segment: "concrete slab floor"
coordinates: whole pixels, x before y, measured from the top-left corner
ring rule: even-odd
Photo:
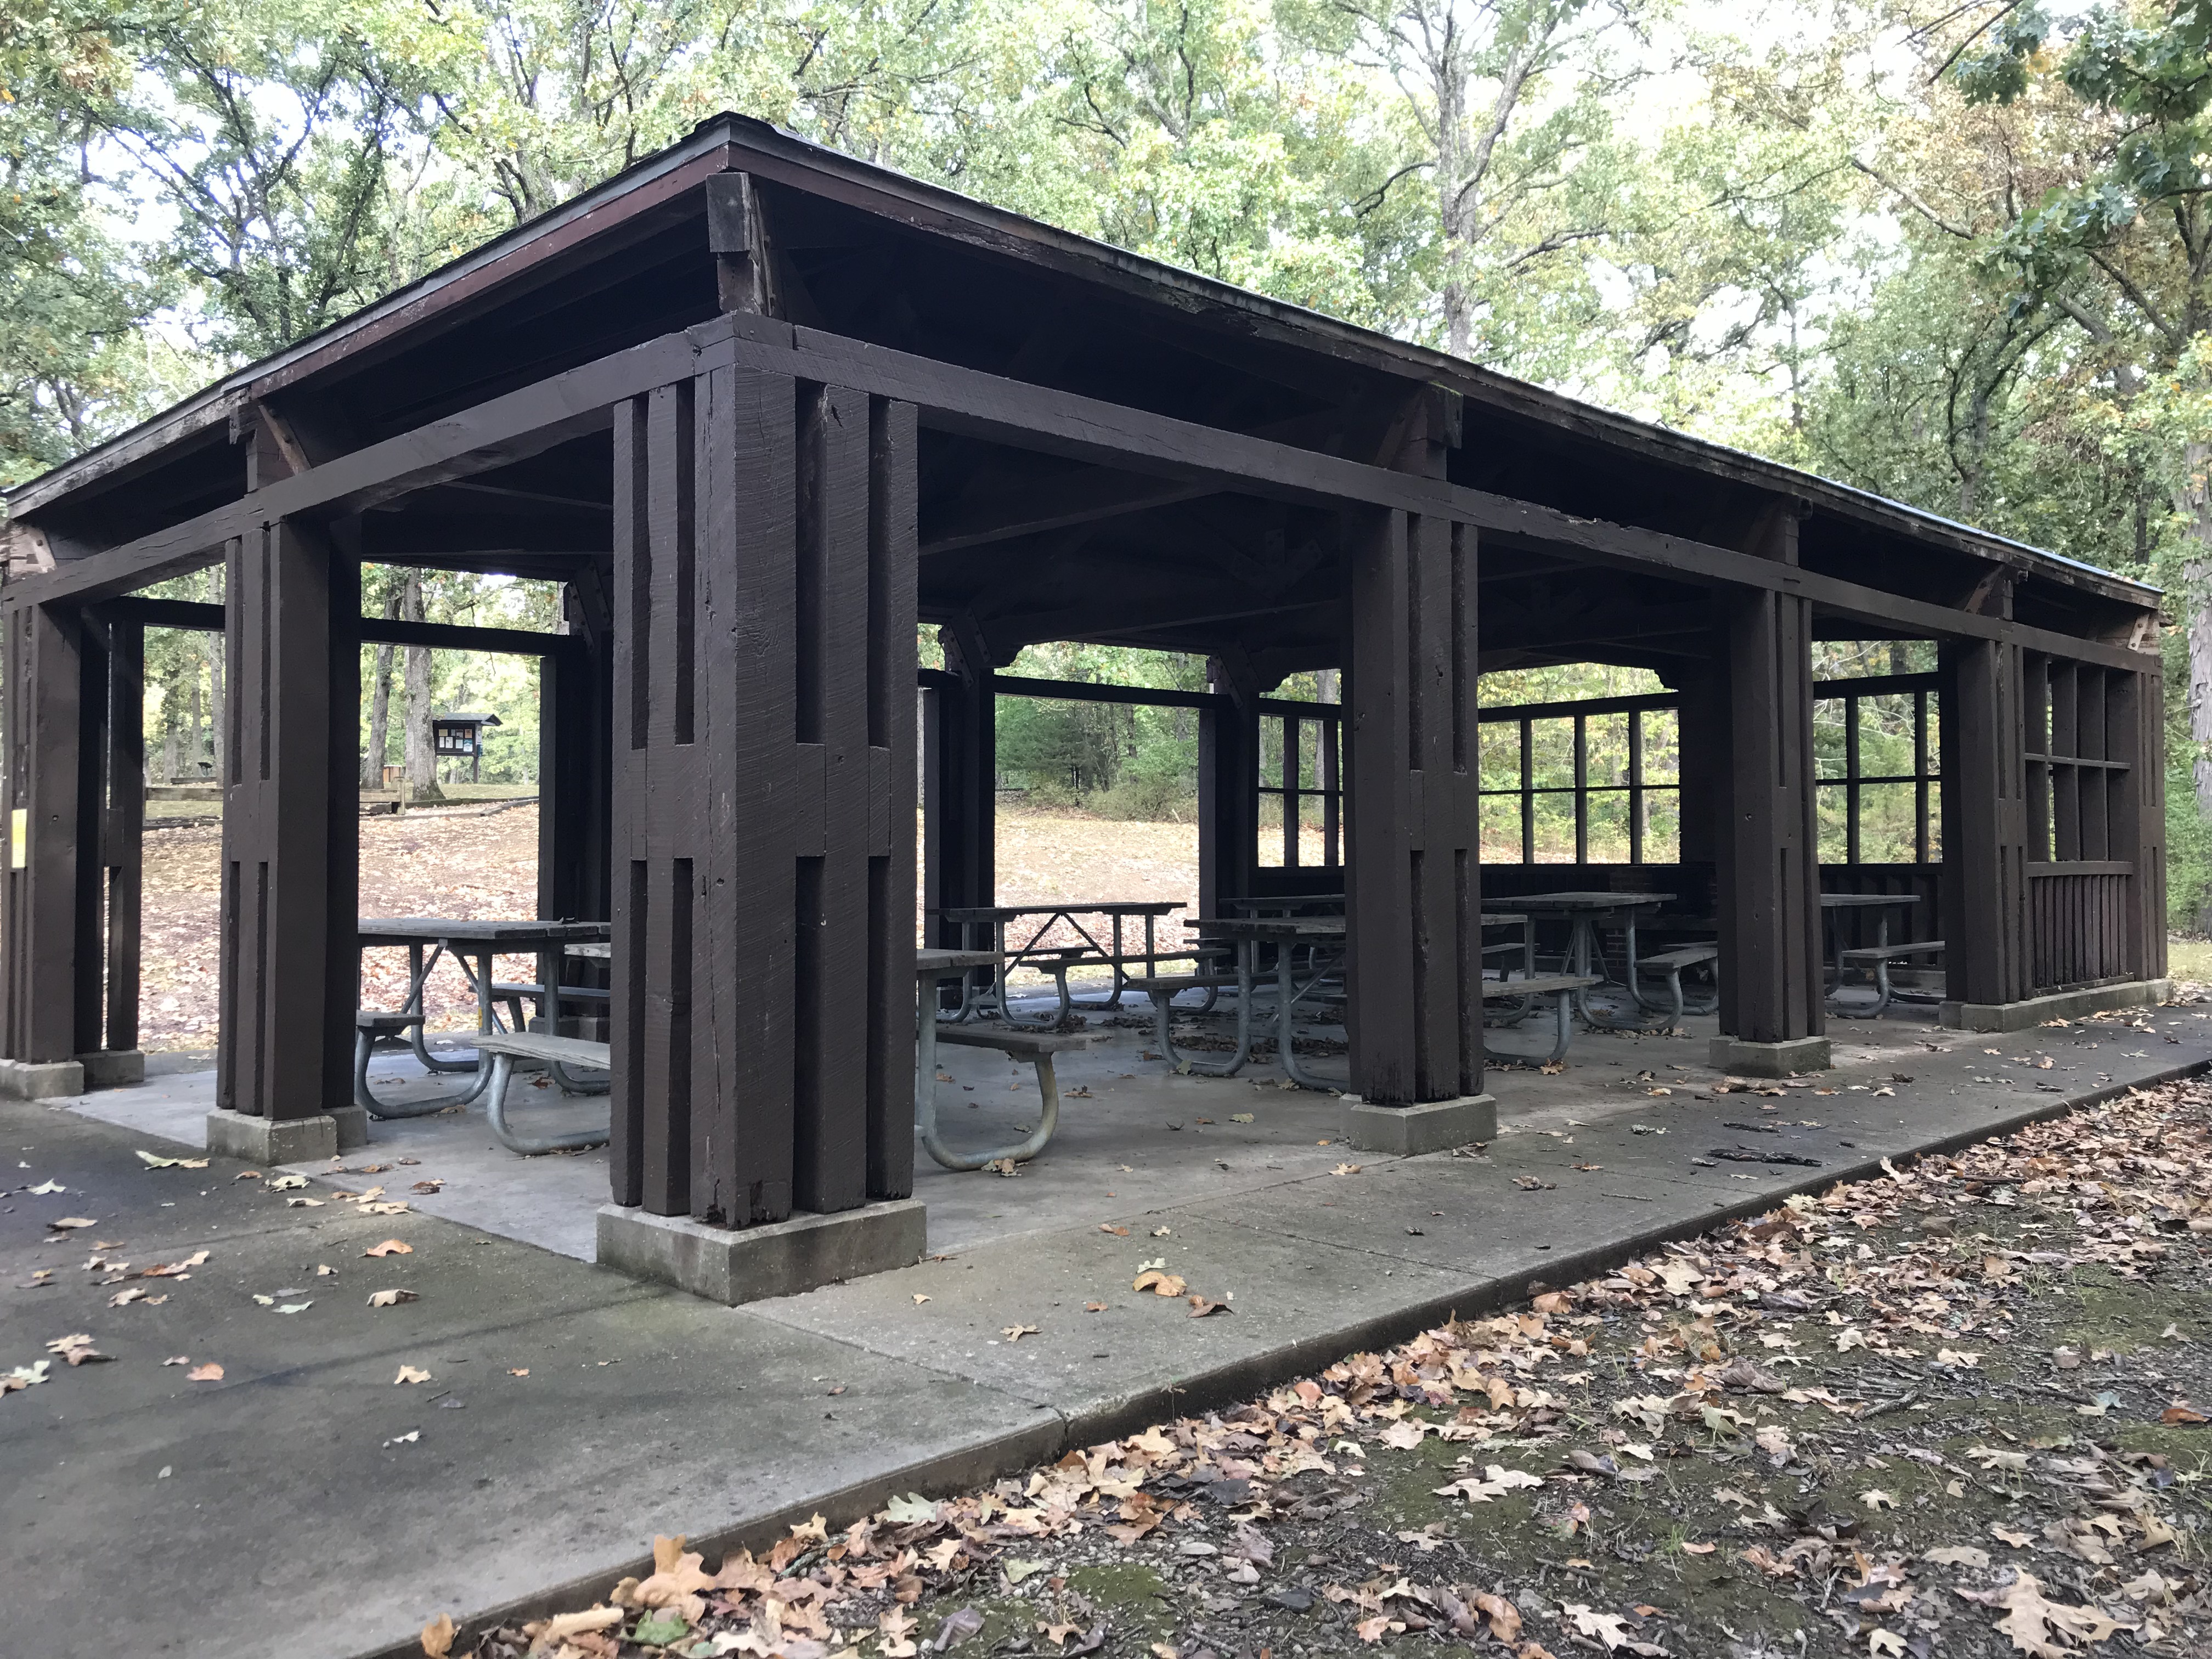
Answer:
[[[1456,1311],[1472,1314],[1803,1188],[1878,1169],[1881,1157],[1977,1137],[2212,1060],[2212,1010],[2177,1009],[1989,1039],[1890,1020],[1838,1031],[1838,1068],[1772,1096],[1715,1091],[1701,1039],[1584,1036],[1562,1073],[1497,1073],[1502,1133],[1485,1153],[1379,1160],[1334,1146],[1333,1100],[1273,1088],[1271,1068],[1228,1082],[1170,1077],[1129,1030],[1067,1066],[1066,1140],[1014,1178],[927,1173],[934,1258],[901,1271],[733,1311],[629,1281],[561,1254],[551,1212],[599,1202],[605,1176],[584,1159],[519,1159],[494,1150],[474,1114],[389,1124],[345,1166],[392,1162],[376,1181],[415,1207],[401,1217],[364,1216],[320,1185],[275,1194],[218,1158],[204,1170],[148,1169],[135,1151],[173,1151],[160,1124],[194,1145],[212,1082],[176,1073],[74,1102],[0,1104],[9,1189],[0,1193],[0,1368],[31,1364],[56,1337],[83,1330],[115,1363],[68,1368],[0,1402],[0,1490],[10,1492],[0,1598],[52,1654],[397,1655],[435,1612],[486,1616],[605,1589],[659,1532],[686,1532],[711,1552],[818,1509],[840,1523],[896,1491],[946,1492],[1170,1412],[1224,1401]],[[946,1109],[956,1140],[1011,1133],[1024,1119],[1011,1068],[973,1052],[947,1057],[963,1102]],[[97,1239],[136,1265],[212,1252],[187,1278],[132,1280],[149,1297],[120,1307],[86,1262]],[[1194,1321],[1183,1302],[1133,1291],[1137,1267],[1155,1259],[1236,1310]],[[1712,1160],[1737,1145],[1818,1158],[1819,1168]],[[223,1364],[221,1382],[189,1383],[177,1354]],[[362,1250],[386,1236],[411,1243],[411,1255],[373,1261]],[[420,1301],[373,1310],[369,1291],[413,1288]],[[414,1178],[444,1176],[434,1199],[404,1190]],[[394,1384],[403,1364],[430,1371],[427,1383]],[[61,1216],[96,1218],[95,1229],[51,1230]]]

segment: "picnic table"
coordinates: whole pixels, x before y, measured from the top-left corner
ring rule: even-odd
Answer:
[[[1913,955],[1942,955],[1942,941],[1920,941],[1893,945],[1889,938],[1890,911],[1908,909],[1921,902],[1917,895],[1823,893],[1820,902],[1830,942],[1835,991],[1841,992],[1848,968],[1856,964],[1872,974],[1877,995],[1871,1009],[1861,1013],[1832,1003],[1833,1012],[1845,1018],[1875,1018],[1885,1012],[1895,993],[1888,975],[1892,962]],[[1874,946],[1846,950],[1840,922],[1844,912],[1870,909],[1876,912],[1876,941]]]
[[[1232,947],[1233,974],[1151,978],[1145,986],[1154,1004],[1158,1038],[1166,1056],[1185,1073],[1207,1076],[1234,1076],[1249,1060],[1254,1036],[1255,994],[1260,981],[1259,954],[1261,945],[1273,945],[1276,996],[1274,1027],[1279,1060],[1286,1076],[1301,1088],[1334,1092],[1344,1086],[1307,1070],[1296,1055],[1292,1020],[1294,1007],[1340,967],[1346,953],[1347,924],[1342,917],[1240,916],[1200,919],[1186,925],[1199,938],[1225,942]],[[1203,984],[1209,988],[1231,978],[1237,988],[1237,1048],[1227,1062],[1202,1061],[1177,1054],[1171,1040],[1170,1006],[1176,993]]]
[[[480,1053],[464,1061],[432,1055],[424,1042],[423,995],[426,981],[442,957],[452,956],[477,996],[479,1034],[501,1030],[496,1006],[505,1000],[520,1023],[520,1004],[526,995],[538,1002],[542,1017],[556,1023],[560,1000],[605,1000],[604,990],[562,985],[559,975],[563,955],[576,945],[610,940],[608,922],[567,920],[492,920],[413,917],[361,919],[357,923],[357,949],[404,948],[409,953],[409,990],[399,1011],[363,1011],[356,1018],[356,1101],[380,1117],[412,1115],[473,1103],[490,1086],[493,1068]],[[477,1082],[459,1100],[441,1097],[402,1109],[376,1102],[368,1091],[366,1071],[368,1053],[377,1037],[403,1034],[424,1069],[434,1073],[474,1073]],[[501,985],[492,971],[495,957],[525,953],[537,957],[538,978],[534,984]]]
[[[963,951],[988,951],[995,958],[990,983],[998,1016],[1016,1025],[1006,989],[1007,974],[1024,966],[1054,978],[1060,1007],[1055,1018],[1033,1026],[1040,1030],[1066,1023],[1075,1006],[1066,982],[1070,969],[1109,964],[1113,975],[1112,989],[1104,1000],[1084,1006],[1116,1008],[1133,977],[1126,972],[1127,963],[1141,961],[1150,974],[1160,958],[1156,933],[1159,919],[1185,908],[1185,901],[1075,901],[1029,904],[939,908],[931,913],[960,928]],[[952,1018],[963,1022],[983,1011],[987,998],[965,974],[961,1006]],[[1124,949],[1124,927],[1132,919],[1143,921],[1144,951],[1133,954]],[[1076,945],[1047,945],[1042,940],[1060,922],[1083,942]],[[1106,943],[1076,918],[1103,916],[1110,925]],[[1026,940],[1009,945],[1009,926],[1032,922]]]
[[[1056,1131],[1060,1103],[1053,1060],[1057,1052],[1088,1046],[1085,1037],[941,1023],[937,1017],[940,988],[945,980],[1003,963],[997,951],[926,949],[917,950],[916,1127],[931,1158],[945,1168],[971,1171],[1007,1161],[1024,1162],[1041,1152]],[[1018,1144],[970,1153],[956,1152],[939,1136],[936,1116],[937,1059],[939,1042],[995,1049],[1012,1059],[1029,1059],[1035,1068],[1040,1095],[1040,1118],[1035,1128]]]
[[[1639,914],[1674,898],[1672,893],[1607,891],[1568,891],[1512,896],[1509,901],[1516,915],[1567,921],[1571,933],[1563,970],[1596,984],[1607,982],[1600,928],[1613,927],[1624,937],[1626,987],[1638,1008],[1650,1012],[1663,1012],[1662,1006],[1648,1000],[1638,983],[1636,930]],[[1627,1029],[1622,1023],[1598,1017],[1591,1011],[1586,985],[1571,992],[1575,1012],[1594,1029]]]

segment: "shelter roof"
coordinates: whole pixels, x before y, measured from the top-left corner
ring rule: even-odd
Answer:
[[[11,516],[39,531],[55,561],[79,557],[244,494],[239,436],[256,420],[281,418],[313,464],[613,351],[703,320],[720,309],[705,228],[708,178],[735,169],[755,178],[770,218],[791,320],[966,366],[1343,454],[1374,445],[1373,411],[1423,383],[1461,394],[1465,422],[1452,478],[1571,512],[1734,544],[1778,504],[1799,511],[1804,562],[1868,584],[1958,603],[1978,568],[2010,571],[2029,609],[2054,618],[2085,603],[2117,618],[2156,604],[2156,589],[1883,497],[1565,396],[1456,358],[1064,231],[829,149],[740,114],[725,113],[598,186],[9,493]],[[514,556],[484,567],[531,570],[530,557],[572,558],[605,544],[604,501],[580,452],[555,456],[524,506],[453,497],[436,530],[459,547],[490,535]],[[933,517],[958,519],[958,500],[933,500],[924,487],[925,552]],[[973,457],[953,494],[973,495],[988,461]]]

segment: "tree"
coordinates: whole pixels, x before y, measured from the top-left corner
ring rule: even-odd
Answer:
[[[1617,231],[1620,183],[1608,103],[1641,74],[1610,50],[1620,15],[1593,0],[1304,0],[1287,15],[1316,48],[1346,52],[1395,87],[1401,116],[1409,125],[1401,165],[1377,187],[1387,196],[1425,176],[1433,208],[1429,275],[1435,297],[1434,328],[1445,349],[1458,356],[1512,361],[1518,334],[1544,331],[1540,313],[1514,303],[1557,272],[1572,274],[1596,245]]]
[[[2075,143],[2056,179],[1995,237],[1989,257],[2014,285],[2016,316],[2047,312],[2079,329],[2082,351],[2118,402],[2156,412],[2136,426],[2160,430],[2166,440],[2160,470],[2176,510],[2182,542],[2178,586],[2186,642],[2195,793],[2201,810],[2212,814],[2212,425],[2202,417],[2212,308],[2212,0],[2179,0],[2155,13],[2099,9],[2057,25],[2038,5],[2006,0],[1982,12],[1952,54],[1954,80],[1969,103],[2002,107],[2069,98],[2068,129]]]

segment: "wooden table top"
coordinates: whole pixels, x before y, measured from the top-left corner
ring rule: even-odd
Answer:
[[[1839,894],[1825,892],[1820,896],[1823,908],[1832,908],[1917,905],[1920,901],[1919,896],[1913,895]]]
[[[396,945],[418,944],[477,945],[520,949],[571,942],[605,941],[611,938],[610,922],[564,920],[482,920],[426,917],[362,919],[356,924],[361,945]]]
[[[961,951],[921,947],[915,951],[916,975],[923,976],[939,976],[951,972],[995,965],[1004,959],[1000,952],[987,951]]]
[[[1348,923],[1342,918],[1287,917],[1200,918],[1187,924],[1191,930],[1204,935],[1229,938],[1319,942],[1346,937]]]
[[[1508,901],[1520,912],[1550,912],[1558,913],[1588,912],[1633,908],[1673,901],[1675,896],[1670,893],[1653,893],[1599,891],[1565,891],[1544,894],[1512,896]]]
[[[1029,916],[1061,915],[1151,915],[1162,916],[1186,907],[1187,901],[1076,901],[1004,906],[936,908],[927,913],[957,923],[1006,921]]]

